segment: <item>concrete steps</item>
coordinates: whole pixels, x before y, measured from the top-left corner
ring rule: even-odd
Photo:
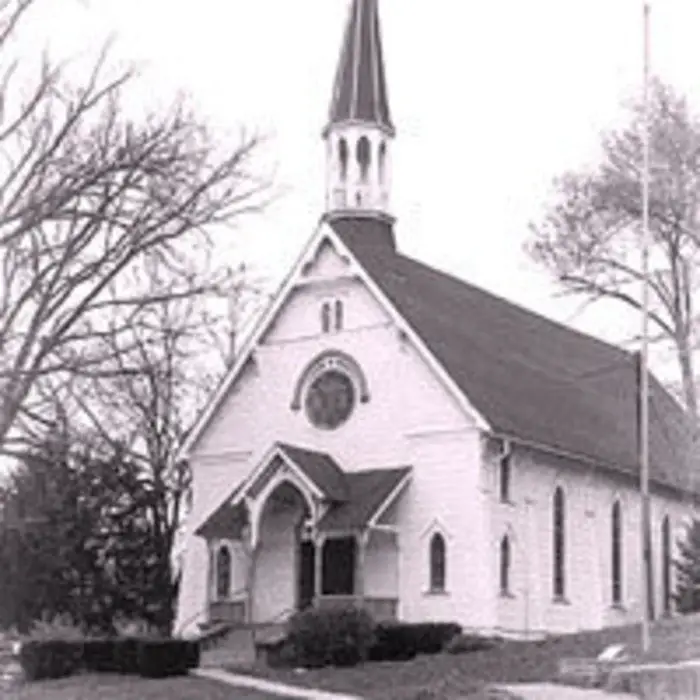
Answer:
[[[273,644],[283,638],[285,633],[285,625],[277,623],[273,624],[254,624],[231,627],[215,639],[209,639],[201,655],[200,665],[204,668],[251,665],[259,658],[258,649],[260,645]]]

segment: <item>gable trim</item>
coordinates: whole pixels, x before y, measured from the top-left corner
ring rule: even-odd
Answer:
[[[248,476],[242,484],[240,492],[241,497],[247,496],[249,490],[264,473],[274,460],[277,457],[291,470],[304,485],[307,490],[317,499],[321,499],[325,497],[321,490],[306,474],[301,467],[294,462],[286,453],[282,446],[275,444],[266,454],[257,466]],[[260,493],[264,491],[267,486],[263,486]]]
[[[190,433],[178,452],[177,459],[187,459],[227,395],[231,387],[248,361],[263,335],[268,330],[290,292],[295,287],[296,279],[300,277],[311,251],[315,249],[324,235],[323,226],[319,224],[314,233],[306,243],[287,276],[283,279],[265,312],[261,314],[252,331],[245,342],[238,358],[222,378],[212,397],[208,400],[196,421]]]
[[[396,500],[412,479],[412,469],[405,474],[375,511],[369,520],[367,526],[370,529],[381,529],[378,523],[381,518]]]
[[[332,228],[328,227],[328,235],[345,254],[355,260],[360,279],[389,314],[392,320],[401,332],[407,336],[413,346],[417,348],[419,356],[423,359],[456,401],[463,412],[474,419],[479,430],[489,430],[490,426],[486,419],[470,402],[463,391],[456,383],[419,335],[400,313],[395,306],[363,267],[360,261],[345,244],[340,237]]]
[[[213,396],[207,403],[177,455],[177,459],[187,459],[217,411],[254,350],[276,317],[292,289],[298,286],[302,278],[303,269],[311,253],[316,251],[320,243],[325,239],[329,240],[335,249],[350,260],[355,276],[359,278],[388,313],[395,325],[406,335],[421,357],[448,391],[464,413],[475,420],[478,428],[485,431],[490,430],[489,422],[470,402],[463,392],[417,333],[403,317],[365,269],[359,260],[325,221],[321,220],[315,232],[304,247],[292,268],[279,287],[270,305],[260,317],[236,361],[222,379]]]

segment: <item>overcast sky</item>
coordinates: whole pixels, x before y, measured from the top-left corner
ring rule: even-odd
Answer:
[[[405,252],[548,315],[617,340],[620,326],[605,312],[572,313],[578,305],[553,299],[556,290],[543,272],[534,268],[522,250],[529,222],[540,215],[554,175],[596,160],[600,132],[620,119],[620,101],[640,92],[642,71],[642,0],[380,0],[390,101],[398,133],[394,151],[394,204],[400,248]],[[276,184],[283,195],[264,217],[249,221],[238,250],[273,278],[281,276],[312,231],[322,210],[324,153],[320,139],[350,0],[77,0],[42,0],[54,9],[53,17],[37,9],[36,18],[57,53],[83,55],[112,32],[117,36],[117,54],[139,63],[145,72],[143,100],[168,99],[178,90],[185,90],[204,115],[220,126],[235,129],[243,125],[270,135],[265,157],[277,165]],[[700,104],[700,2],[696,0],[655,0],[652,12],[653,71],[683,90],[695,104]]]

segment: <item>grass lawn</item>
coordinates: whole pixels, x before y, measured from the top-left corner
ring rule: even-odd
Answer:
[[[371,700],[413,700],[423,690],[425,700],[441,700],[445,698],[458,698],[462,700],[481,700],[513,697],[491,689],[476,674],[465,672],[458,661],[467,657],[442,655],[420,656],[410,662],[394,662],[370,663],[353,668],[333,668],[317,669],[300,672],[284,669],[272,669],[262,666],[251,669],[231,668],[233,672],[246,673],[293,685],[352,694]]]
[[[284,700],[279,696],[266,694],[242,688],[238,689],[211,681],[194,677],[183,677],[153,680],[124,676],[98,674],[100,675],[82,675],[54,681],[45,681],[23,684],[10,690],[0,687],[0,697],[15,700]]]
[[[286,669],[252,668],[246,672],[295,685],[352,693],[373,700],[402,700],[413,697],[419,689],[441,691],[447,696],[485,697],[483,689],[489,684],[551,681],[557,679],[559,659],[570,657],[594,658],[609,644],[624,643],[633,658],[641,659],[639,652],[640,629],[638,625],[554,637],[530,642],[507,642],[497,648],[458,655],[441,654],[432,656],[420,656],[409,662],[369,663],[357,668],[308,670],[301,673]],[[657,622],[652,628],[652,650],[644,659],[655,661],[674,661],[700,657],[700,615]]]

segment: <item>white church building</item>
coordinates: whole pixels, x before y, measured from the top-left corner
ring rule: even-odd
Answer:
[[[379,619],[458,622],[469,630],[518,636],[601,627],[639,620],[642,611],[639,474],[637,452],[637,366],[633,354],[554,322],[400,253],[390,206],[391,160],[395,131],[388,103],[377,0],[353,0],[334,86],[328,123],[323,133],[327,163],[326,211],[288,276],[191,433],[182,451],[193,472],[193,505],[188,520],[175,634],[196,634],[206,622],[277,624],[307,606],[363,605]],[[680,407],[652,377],[650,415],[652,565],[655,615],[672,613],[673,559],[678,534],[694,507],[689,430]]]

